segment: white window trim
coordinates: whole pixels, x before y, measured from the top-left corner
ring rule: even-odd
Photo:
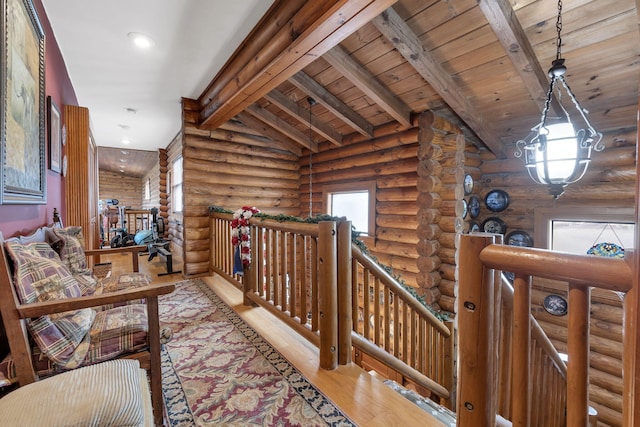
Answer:
[[[565,221],[590,221],[613,222],[626,222],[635,223],[635,208],[590,207],[578,206],[564,206],[556,208],[536,208],[534,214],[534,241],[535,247],[549,249],[551,238],[551,223],[556,220]]]
[[[375,180],[364,181],[323,185],[323,191],[324,213],[331,213],[331,194],[338,193],[367,191],[369,196],[368,217],[368,231],[366,235],[362,235],[361,238],[365,243],[369,244],[375,241],[376,231],[376,192],[377,184]]]

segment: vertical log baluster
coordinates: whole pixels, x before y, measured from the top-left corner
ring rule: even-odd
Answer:
[[[531,332],[530,313],[531,295],[530,276],[516,274],[514,281],[513,332],[512,350],[513,364],[512,403],[513,417],[512,422],[514,426],[528,427],[530,423],[531,389],[531,375],[530,371],[531,363]]]
[[[589,377],[589,339],[590,327],[589,323],[590,311],[590,287],[569,282],[569,297],[568,328],[571,332],[568,337],[567,392],[567,426],[585,426],[588,422],[588,409],[589,395],[588,391]]]

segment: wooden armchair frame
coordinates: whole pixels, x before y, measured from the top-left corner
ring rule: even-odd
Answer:
[[[26,323],[26,319],[68,311],[145,298],[147,302],[148,332],[148,350],[124,355],[122,357],[138,359],[142,367],[149,371],[151,395],[155,425],[163,425],[164,407],[162,389],[161,357],[158,296],[171,293],[175,290],[175,284],[165,284],[149,285],[131,289],[90,296],[28,304],[20,304],[12,279],[2,237],[0,233],[0,311],[14,362],[19,384],[21,386],[34,382],[39,378],[33,364]],[[134,254],[134,270],[137,270],[137,250],[130,248],[121,248]],[[117,252],[110,249],[103,249],[108,253]]]

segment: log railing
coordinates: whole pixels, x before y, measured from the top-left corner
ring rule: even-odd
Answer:
[[[547,250],[500,245],[495,243],[498,236],[486,234],[461,235],[459,271],[458,316],[459,339],[458,344],[458,374],[457,421],[460,426],[495,425],[497,420],[510,420],[513,425],[523,426],[550,425],[585,426],[589,421],[589,398],[588,393],[590,289],[594,287],[627,293],[632,287],[632,273],[630,264],[624,260],[553,252]],[[562,364],[550,356],[545,356],[545,348],[550,344],[532,337],[531,313],[531,276],[565,281],[569,283],[568,320],[568,360],[566,374],[566,393],[562,384]],[[500,318],[501,310],[495,310],[509,300],[502,295],[503,288],[497,274],[501,270],[515,272],[511,323]],[[506,323],[512,324],[509,328],[501,328]],[[554,365],[546,371],[544,366]]]
[[[241,275],[234,273],[234,250],[231,244],[230,226],[232,214],[211,211],[211,270],[236,283],[244,289],[245,304],[255,303],[267,309],[320,348],[320,366],[328,370],[351,361],[352,347],[357,348],[375,358],[438,397],[441,403],[450,406],[453,386],[453,340],[450,323],[445,324],[429,311],[381,267],[352,243],[350,221],[325,221],[315,224],[288,221],[284,222],[254,217],[250,219],[252,262]]]

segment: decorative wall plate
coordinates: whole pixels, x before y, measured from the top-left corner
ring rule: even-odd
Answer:
[[[516,246],[529,247],[533,247],[533,240],[528,233],[521,230],[516,230],[509,233],[506,237],[506,244]]]
[[[553,315],[562,316],[566,314],[568,309],[568,304],[564,297],[555,294],[551,294],[546,296],[543,302],[543,305],[546,311]]]
[[[506,224],[500,219],[496,217],[490,217],[485,220],[482,225],[482,230],[485,232],[499,234],[504,234],[506,231]]]
[[[469,214],[471,218],[476,218],[479,216],[481,205],[480,200],[477,196],[473,195],[469,198],[468,206],[469,210]]]
[[[473,177],[469,174],[465,174],[463,185],[464,189],[464,193],[465,195],[469,195],[473,191],[474,183]]]
[[[492,190],[486,195],[485,200],[485,204],[490,211],[495,212],[499,212],[503,211],[508,207],[509,203],[509,195],[503,190]]]
[[[481,230],[480,226],[477,222],[473,221],[469,223],[469,233],[476,232],[480,232]]]
[[[464,199],[462,199],[463,210],[462,215],[461,215],[464,220],[467,217],[469,209],[468,208],[468,204],[466,200]]]

